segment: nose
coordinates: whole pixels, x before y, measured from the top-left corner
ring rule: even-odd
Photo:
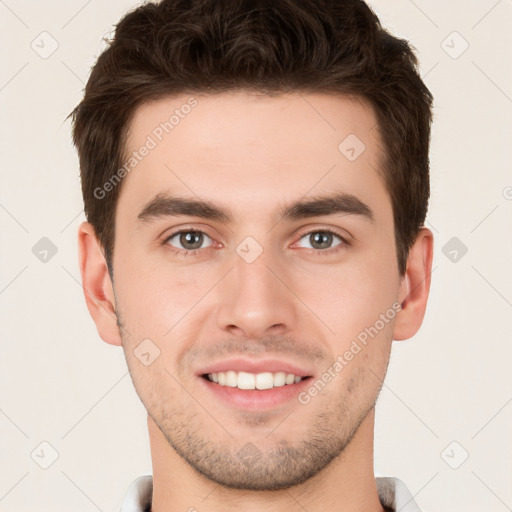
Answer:
[[[218,310],[218,327],[230,334],[246,336],[252,338],[260,338],[269,334],[283,334],[291,330],[296,323],[298,318],[299,299],[293,293],[289,275],[281,268],[276,259],[269,258],[266,251],[250,264],[238,256],[234,257],[234,268],[226,277],[221,287],[220,304]]]

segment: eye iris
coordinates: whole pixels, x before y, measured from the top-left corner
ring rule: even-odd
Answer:
[[[201,247],[203,241],[203,237],[202,233],[196,232],[186,232],[180,234],[180,243],[186,248],[192,250],[197,249]]]
[[[180,233],[180,244],[187,249],[192,250],[200,248],[202,246],[203,238],[203,234],[200,232],[188,231]],[[316,232],[309,235],[311,245],[315,248],[325,249],[331,246],[333,237],[332,233],[326,232]]]
[[[325,232],[317,232],[310,235],[311,245],[315,248],[327,248],[331,245],[332,241],[332,234]],[[319,245],[321,247],[315,247],[315,244]]]

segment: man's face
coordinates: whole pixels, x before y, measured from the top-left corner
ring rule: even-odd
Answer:
[[[148,412],[172,447],[199,472],[222,485],[250,489],[276,489],[299,483],[319,472],[345,448],[374,406],[388,362],[394,323],[390,310],[399,298],[401,281],[396,258],[392,205],[378,170],[382,153],[373,109],[355,100],[318,94],[259,97],[244,92],[213,96],[193,95],[197,102],[168,133],[154,130],[190,99],[187,95],[156,101],[137,109],[126,146],[128,155],[147,144],[149,135],[156,144],[123,181],[115,216],[114,289],[125,354],[135,388]],[[294,370],[309,379],[265,390],[242,390],[208,381],[202,374],[221,369],[237,371],[242,363],[261,363],[252,374]],[[147,215],[138,216],[157,195],[207,202],[228,212],[230,220],[191,210],[179,215],[151,215],[173,210],[169,207],[146,209]],[[297,208],[280,217],[288,205],[338,194],[351,196],[325,211]],[[365,343],[353,341],[373,325]],[[331,368],[331,380],[321,376]],[[317,393],[308,391],[317,382]],[[352,348],[353,358],[343,356]],[[343,360],[343,369],[333,364]]]

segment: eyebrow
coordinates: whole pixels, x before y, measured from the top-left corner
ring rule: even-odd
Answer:
[[[275,220],[279,222],[285,220],[295,220],[319,216],[324,216],[340,214],[359,216],[371,222],[375,219],[374,213],[369,206],[352,194],[342,193],[337,193],[326,196],[318,196],[305,200],[299,200],[283,207],[277,214]],[[174,196],[166,194],[156,194],[143,208],[137,218],[139,222],[147,222],[161,218],[177,216],[195,216],[228,224],[232,223],[234,219],[230,211],[219,205],[206,200]]]

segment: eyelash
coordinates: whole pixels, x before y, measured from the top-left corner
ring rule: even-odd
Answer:
[[[324,233],[331,234],[339,238],[342,243],[332,248],[323,250],[319,249],[310,249],[314,255],[321,253],[324,255],[330,255],[335,254],[347,247],[351,245],[344,237],[334,230],[328,229],[314,229],[304,233],[299,238],[299,240],[314,233]],[[188,257],[189,256],[197,256],[199,252],[203,251],[205,249],[186,250],[184,249],[180,250],[168,244],[169,241],[176,236],[182,233],[200,233],[205,235],[210,238],[206,232],[198,229],[189,229],[185,228],[174,232],[163,240],[162,245],[168,245],[170,251],[180,256]],[[206,249],[212,249],[210,247]]]

